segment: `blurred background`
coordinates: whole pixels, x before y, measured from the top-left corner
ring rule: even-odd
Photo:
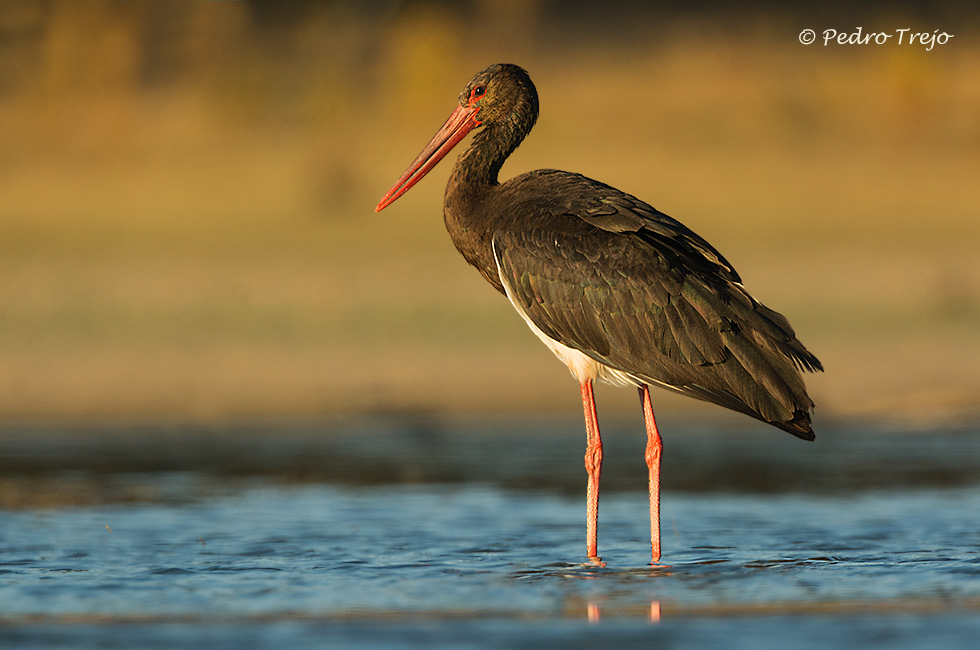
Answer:
[[[542,106],[537,128],[503,169],[502,179],[542,166],[581,172],[638,196],[700,233],[730,258],[755,296],[787,317],[828,372],[807,378],[820,420],[852,418],[929,422],[971,419],[980,404],[980,56],[978,11],[957,4],[863,3],[746,3],[733,8],[709,0],[679,8],[656,2],[568,2],[525,0],[313,2],[0,1],[0,423],[78,420],[216,421],[374,413],[579,413],[574,381],[507,305],[457,254],[442,224],[441,201],[451,159],[381,215],[372,209],[448,115],[468,78],[491,62],[522,64],[537,84]],[[853,31],[906,29],[954,34],[945,45],[814,45],[798,41],[801,29]],[[635,391],[600,389],[600,410],[635,410]],[[657,393],[658,413],[717,408]]]
[[[801,623],[814,639],[917,640],[976,639],[980,477],[980,9],[955,2],[692,2],[680,7],[655,0],[426,0],[398,1],[0,0],[0,565],[0,647],[173,647],[318,647],[351,624],[370,642],[423,639],[436,628],[456,630],[465,645],[511,630],[512,646],[592,638],[550,623],[554,616],[582,617],[594,601],[647,613],[663,599],[666,643],[709,632],[722,640],[798,638]],[[525,66],[540,91],[541,113],[536,129],[502,169],[502,179],[544,166],[580,172],[640,197],[703,235],[735,265],[752,294],[787,317],[828,371],[808,377],[818,442],[811,445],[718,407],[655,390],[654,404],[665,438],[663,531],[670,572],[647,575],[644,439],[635,390],[597,387],[605,445],[601,545],[612,570],[595,575],[580,565],[583,427],[576,383],[511,308],[457,253],[442,225],[442,196],[455,154],[380,215],[373,208],[456,106],[458,93],[475,72],[497,61]],[[855,32],[893,34],[884,45],[801,44],[801,30]],[[897,43],[898,30],[954,35],[945,44]]]

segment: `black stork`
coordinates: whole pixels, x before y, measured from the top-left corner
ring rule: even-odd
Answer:
[[[736,270],[713,246],[685,226],[633,196],[579,174],[547,169],[529,172],[499,184],[497,176],[505,160],[531,131],[538,115],[538,94],[526,71],[513,64],[495,64],[479,72],[467,83],[451,116],[376,207],[379,212],[411,188],[474,128],[481,127],[454,166],[445,194],[443,219],[458,251],[496,289],[506,296],[534,333],[563,361],[580,384],[587,432],[587,554],[597,563],[597,516],[602,447],[592,388],[594,380],[638,386],[647,434],[646,460],[649,470],[652,564],[660,561],[659,478],[662,446],[647,387],[652,384],[746,414],[806,440],[814,440],[810,414],[813,407],[800,372],[822,370],[819,360],[801,344],[786,318],[764,306],[746,291]]]

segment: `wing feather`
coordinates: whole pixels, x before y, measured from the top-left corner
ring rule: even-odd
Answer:
[[[819,361],[805,349],[784,317],[762,305],[745,291],[734,268],[710,245],[687,228],[636,199],[584,177],[561,173],[556,191],[565,193],[559,209],[540,207],[556,203],[539,202],[532,219],[520,219],[520,225],[499,228],[492,237],[496,265],[524,316],[548,337],[640,382],[653,383],[748,414],[810,440],[809,412],[812,406],[799,370],[822,370]]]

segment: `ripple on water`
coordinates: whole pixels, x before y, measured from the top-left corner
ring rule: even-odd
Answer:
[[[489,483],[360,486],[322,483],[290,484],[272,480],[228,479],[221,489],[198,490],[208,479],[152,473],[128,475],[127,482],[165,484],[167,498],[149,501],[9,510],[0,519],[0,645],[13,647],[10,630],[44,621],[75,621],[65,638],[53,627],[47,640],[98,638],[98,621],[128,619],[137,646],[194,634],[223,629],[220,639],[243,641],[261,627],[281,647],[299,647],[329,626],[331,634],[362,639],[383,620],[395,641],[409,634],[451,640],[501,641],[506,645],[533,645],[536,638],[567,639],[568,621],[645,619],[661,611],[661,640],[705,641],[706,647],[751,647],[746,640],[793,638],[807,628],[819,639],[833,639],[842,628],[867,641],[889,629],[902,631],[901,639],[948,638],[952,642],[978,633],[975,622],[980,598],[980,522],[980,485],[840,492],[687,492],[666,490],[663,497],[664,566],[649,567],[647,504],[643,492],[611,491],[601,500],[599,545],[606,566],[584,563],[584,505],[581,495],[558,490],[517,490]],[[580,626],[569,638],[589,640],[592,628]],[[269,625],[288,620],[292,624],[271,634]],[[874,627],[874,617],[885,617],[887,625]]]

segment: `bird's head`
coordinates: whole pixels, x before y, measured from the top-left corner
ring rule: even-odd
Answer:
[[[538,111],[538,99],[536,90],[526,71],[514,64],[494,64],[476,74],[465,87],[459,98],[460,108],[472,107],[478,111],[480,124],[498,124],[513,125],[527,123],[529,129],[536,119]]]
[[[526,71],[514,64],[496,64],[488,67],[478,73],[469,81],[459,97],[459,104],[445,123],[376,207],[376,211],[380,211],[410,189],[474,128],[481,126],[503,131],[506,135],[505,141],[513,141],[515,147],[528,133],[536,120],[538,112],[538,99],[536,90]]]

